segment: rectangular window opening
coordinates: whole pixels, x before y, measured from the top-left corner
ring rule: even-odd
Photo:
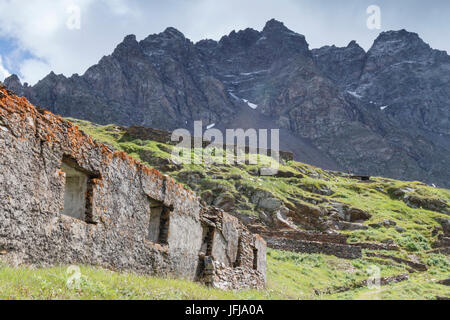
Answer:
[[[80,220],[85,221],[86,217],[86,201],[87,185],[88,179],[87,175],[71,167],[65,163],[63,163],[61,168],[65,175],[64,209],[63,214]]]
[[[169,240],[170,218],[171,213],[174,208],[166,206],[161,202],[150,198],[150,217],[148,231],[148,235],[147,239],[153,243],[157,243],[163,245],[167,245]]]
[[[253,248],[253,268],[254,270],[258,270],[258,250],[255,248]]]
[[[64,198],[64,209],[62,214],[89,223],[93,223],[93,194],[94,186],[93,179],[99,178],[99,175],[90,173],[80,167],[76,162],[76,161],[68,157],[64,157],[61,165],[61,169],[65,175]]]
[[[238,242],[238,248],[236,258],[236,260],[233,265],[235,269],[242,266],[242,250],[243,252],[242,243],[242,239],[243,238],[239,237]]]
[[[205,240],[206,246],[206,250],[205,255],[208,256],[212,256],[213,251],[213,247],[215,232],[215,227],[210,226],[207,228],[207,232],[204,242]]]

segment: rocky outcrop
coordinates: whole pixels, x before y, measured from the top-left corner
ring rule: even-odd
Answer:
[[[156,170],[149,168],[122,152],[115,151],[108,147],[95,141],[72,124],[44,110],[35,108],[24,98],[19,98],[0,85],[0,250],[2,259],[14,265],[30,264],[40,266],[68,264],[83,264],[99,266],[111,269],[152,275],[181,277],[192,280],[203,281],[208,260],[223,266],[211,275],[221,277],[213,283],[222,288],[262,288],[265,283],[265,242],[258,236],[252,234],[234,217],[222,211],[205,205],[195,194]]]
[[[401,30],[395,31],[383,32],[375,41],[372,47],[367,54],[366,63],[356,92],[377,104],[388,106],[384,111],[391,117],[400,121],[406,127],[417,127],[422,129],[426,132],[446,135],[450,133],[450,124],[448,118],[442,116],[448,112],[450,93],[449,89],[450,79],[449,69],[450,63],[450,58],[445,51],[432,50],[416,33]]]
[[[400,247],[397,244],[393,243],[382,243],[368,242],[365,242],[361,243],[355,243],[351,244],[354,245],[363,248],[361,249],[376,250],[395,251],[400,251]]]
[[[371,279],[358,282],[352,284],[348,286],[343,286],[325,289],[326,290],[320,290],[316,289],[314,290],[316,295],[320,295],[338,293],[354,290],[359,288],[366,287],[370,284],[371,286],[376,285],[385,286],[390,284],[395,283],[401,282],[409,280],[409,273],[402,273],[404,274],[394,275],[395,276],[382,277],[378,279]]]
[[[294,240],[301,240],[319,242],[327,242],[341,244],[347,244],[348,235],[342,234],[336,232],[330,233],[326,233],[315,231],[294,230],[290,229],[284,229],[273,231],[263,230],[259,228],[254,229],[252,227],[251,230],[265,237],[276,237],[276,236]]]
[[[347,47],[340,48],[335,46],[327,46],[317,49],[312,50],[312,54],[315,62],[322,72],[322,73],[344,88],[358,81],[361,76],[366,60],[366,52],[355,41],[351,41]]]
[[[333,255],[340,258],[349,259],[357,259],[362,257],[362,252],[361,247],[356,246],[332,243],[324,242],[305,241],[301,240],[296,240],[281,238],[272,238],[266,238],[268,247],[273,249],[289,251],[301,253],[313,253],[320,254]]]
[[[418,262],[408,260],[400,258],[393,256],[381,254],[370,252],[366,252],[366,256],[370,257],[374,257],[393,260],[398,263],[404,264],[410,267],[416,271],[423,272],[428,270],[428,268],[425,264]]]
[[[450,248],[450,237],[442,236],[442,235],[438,237],[438,241],[436,241],[433,245],[434,248]]]
[[[450,206],[448,205],[446,200],[434,197],[428,197],[417,194],[414,189],[408,188],[394,188],[389,190],[389,192],[393,198],[402,200],[405,204],[412,208],[420,208],[443,213],[449,215],[450,215]]]
[[[445,236],[450,236],[450,219],[449,219],[440,218],[436,220],[441,224],[442,228],[443,231]]]
[[[450,278],[448,279],[442,280],[437,283],[444,285],[449,286],[450,286]]]

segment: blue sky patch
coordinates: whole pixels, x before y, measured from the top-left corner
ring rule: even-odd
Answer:
[[[17,75],[22,76],[20,73],[20,66],[23,61],[33,58],[36,59],[36,57],[26,50],[21,49],[17,43],[14,39],[0,37],[0,55],[2,59],[3,66],[12,74],[19,74]]]

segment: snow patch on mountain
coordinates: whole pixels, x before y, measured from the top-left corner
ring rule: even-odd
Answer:
[[[242,76],[247,76],[259,74],[268,72],[267,68],[266,70],[262,70],[251,72],[245,73],[241,73]]]
[[[236,100],[242,100],[234,94],[235,93],[229,92],[230,95]]]
[[[362,99],[364,97],[358,94],[354,91],[347,91],[347,93],[358,99]]]
[[[258,105],[252,103],[245,99],[242,100],[246,103],[247,103],[247,104],[250,108],[254,109],[254,110],[258,108]]]

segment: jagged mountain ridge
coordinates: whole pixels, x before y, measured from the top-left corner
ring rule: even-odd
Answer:
[[[82,76],[76,75],[69,78],[51,73],[32,87],[22,85],[17,77],[13,76],[4,81],[7,86],[35,103],[61,115],[84,119],[102,124],[141,125],[165,129],[191,127],[193,121],[202,120],[205,126],[214,123],[219,129],[245,126],[246,122],[252,127],[267,127],[268,118],[272,126],[281,128],[281,147],[294,152],[298,160],[322,167],[409,180],[419,180],[449,187],[450,124],[448,118],[450,102],[450,58],[445,52],[433,50],[415,34],[402,30],[381,33],[367,53],[354,40],[344,49],[331,46],[310,50],[305,37],[290,30],[279,21],[270,20],[262,31],[247,29],[229,34],[218,41],[206,40],[194,43],[173,27],[138,42],[133,35],[127,36],[110,56],[105,56]]]

